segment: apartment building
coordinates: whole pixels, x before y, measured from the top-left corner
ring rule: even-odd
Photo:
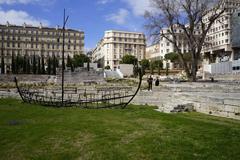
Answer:
[[[11,64],[12,58],[11,60],[12,55],[22,55],[22,56],[26,55],[30,57],[34,55],[44,56],[46,60],[50,56],[56,56],[59,60],[60,65],[61,63],[63,44],[62,29],[58,27],[54,28],[44,27],[40,24],[40,27],[35,27],[24,24],[23,26],[18,26],[7,23],[6,25],[0,25],[0,44],[1,48],[0,50],[1,54],[0,55],[0,59],[4,58],[5,69],[5,73],[7,72],[11,72]],[[71,29],[66,29],[65,36],[65,56],[67,57],[68,55],[72,57],[76,54],[84,53],[84,33],[85,32]]]
[[[223,7],[227,9],[222,16],[217,20],[215,21],[207,35],[203,48],[202,52],[204,59],[203,64],[215,63],[240,59],[240,32],[239,34],[240,26],[240,0],[225,0]],[[172,43],[162,36],[160,37],[159,50],[161,52],[151,55],[156,57],[163,56],[168,53],[176,52],[176,50]],[[178,45],[181,49],[181,53],[185,53],[189,52],[188,42],[187,41],[183,34],[183,30],[176,26],[175,31],[177,37],[177,41]],[[208,16],[214,13],[209,12],[209,14],[203,19],[206,24],[208,23]],[[163,34],[167,35],[168,28],[161,30]],[[202,33],[197,29],[195,30],[196,36]],[[168,35],[168,38],[171,39],[171,35]],[[153,58],[155,57],[150,57]]]
[[[214,63],[218,63],[223,62],[236,60],[240,58],[240,52],[239,48],[240,48],[239,40],[239,35],[238,33],[240,29],[240,25],[238,23],[240,20],[240,0],[225,0],[225,2],[223,6],[221,6],[226,8],[226,10],[219,19],[215,21],[207,35],[206,39],[205,40],[205,45],[203,48],[203,53],[205,58],[204,60],[204,64]],[[205,22],[208,23],[208,14],[207,16],[203,18]],[[209,14],[212,14],[211,11]]]
[[[164,58],[165,57],[161,56],[160,51],[160,46],[159,42],[157,43],[156,43],[146,47],[146,59],[153,60],[159,60]]]
[[[134,56],[140,61],[145,58],[146,50],[146,41],[145,36],[143,33],[135,32],[119,31],[115,30],[108,30],[110,31],[105,31],[104,37],[100,40],[96,47],[93,51],[93,53],[92,57],[94,62],[97,62],[102,63],[102,67],[108,66],[112,69],[116,69],[120,67],[119,66],[121,60],[124,55],[129,54]]]
[[[172,39],[172,37],[169,33],[168,35],[168,29],[166,28],[161,31],[162,35],[160,35],[160,41],[157,43],[153,45],[148,46],[146,49],[146,58],[150,60],[155,60],[162,59],[163,61],[163,68],[166,68],[167,64],[170,68],[171,69],[177,69],[181,68],[181,65],[179,64],[174,64],[169,61],[167,61],[164,59],[166,54],[175,52],[175,53],[177,52],[175,47],[174,46],[167,38]],[[177,42],[178,46],[181,50],[182,53],[186,53],[190,51],[189,50],[188,44],[186,38],[183,33],[183,30],[180,28],[176,26],[175,27],[175,33],[177,37]],[[164,37],[163,35],[164,33]]]

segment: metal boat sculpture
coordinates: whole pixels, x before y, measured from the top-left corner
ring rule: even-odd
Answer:
[[[92,109],[108,108],[112,108],[117,107],[124,108],[131,102],[138,92],[141,86],[142,80],[142,75],[140,70],[139,73],[139,80],[138,85],[135,92],[129,87],[105,87],[97,88],[94,90],[80,89],[76,88],[72,88],[64,89],[64,99],[62,100],[61,90],[54,89],[50,90],[44,89],[39,90],[23,88],[19,86],[17,78],[15,76],[15,81],[17,89],[22,100],[27,103],[33,104],[37,104],[45,106],[58,107],[78,107]]]
[[[138,92],[140,88],[142,82],[142,78],[141,69],[139,69],[139,83],[137,88],[135,92],[129,88],[119,87],[110,87],[98,88],[94,90],[88,91],[85,89],[64,89],[64,70],[65,62],[64,57],[65,35],[65,26],[68,20],[68,15],[66,18],[64,9],[64,15],[62,33],[63,37],[62,54],[62,82],[60,90],[45,90],[43,89],[39,90],[29,89],[23,88],[19,86],[17,78],[15,78],[16,87],[23,101],[27,103],[44,105],[45,106],[66,107],[70,107],[95,108],[105,108],[120,107],[124,108],[131,102]]]

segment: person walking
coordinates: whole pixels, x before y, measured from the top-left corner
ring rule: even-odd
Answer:
[[[150,76],[147,81],[148,83],[148,91],[152,91],[152,86],[153,80],[152,76]]]
[[[157,79],[155,81],[155,86],[159,86],[159,81],[160,83],[158,76]]]

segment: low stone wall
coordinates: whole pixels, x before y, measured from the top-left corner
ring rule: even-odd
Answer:
[[[3,98],[15,98],[20,99],[20,97],[16,89],[8,89],[10,90],[6,89],[0,89],[0,99]]]
[[[202,83],[197,83],[193,84],[187,83],[173,84],[165,83],[159,87],[155,87],[152,92],[144,90],[140,91],[139,93],[133,101],[134,104],[146,104],[151,105],[158,106],[158,111],[170,113],[177,105],[193,104],[194,108],[197,112],[218,116],[236,119],[240,119],[240,88],[237,86],[232,84],[228,84],[208,83],[210,84]]]
[[[224,99],[226,100],[220,99],[214,99],[216,100],[198,101],[193,101],[194,106],[196,111],[199,112],[212,115],[225,117],[229,118],[238,119],[240,120],[240,100],[238,99]]]
[[[175,84],[165,83],[161,83],[161,86],[155,87],[154,85],[152,93],[146,90],[141,90],[132,102],[133,104],[158,106],[158,111],[170,113],[176,106],[181,105],[189,104],[193,104],[194,108],[197,112],[218,116],[236,119],[240,119],[240,86],[235,84],[217,83],[183,83]],[[15,98],[20,98],[16,90],[17,89],[6,90],[8,89],[0,90],[0,98],[6,98],[10,97]]]

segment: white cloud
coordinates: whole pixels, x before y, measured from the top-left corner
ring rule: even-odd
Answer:
[[[136,0],[138,1],[134,0],[121,0],[126,3],[127,3],[129,7],[130,7],[132,11],[135,16],[143,16],[145,12],[145,11],[149,10],[153,10],[153,7],[151,7],[150,2],[150,0]]]
[[[126,23],[127,18],[129,14],[129,11],[125,9],[121,8],[117,13],[111,14],[107,16],[106,15],[106,20],[108,21],[112,21],[120,25],[122,25]]]
[[[9,4],[14,4],[18,3],[23,4],[33,3],[41,1],[42,0],[0,0],[0,4],[6,4],[11,5]]]
[[[48,26],[49,24],[50,23],[46,20],[43,20],[30,16],[27,12],[23,11],[19,11],[15,10],[4,11],[0,9],[0,23],[2,24],[6,24],[7,20],[10,24],[19,25],[21,25],[25,23],[31,25],[35,26],[39,26],[40,22],[45,26]]]
[[[114,1],[112,0],[98,0],[97,4],[98,3],[99,4],[103,4],[103,5]]]

